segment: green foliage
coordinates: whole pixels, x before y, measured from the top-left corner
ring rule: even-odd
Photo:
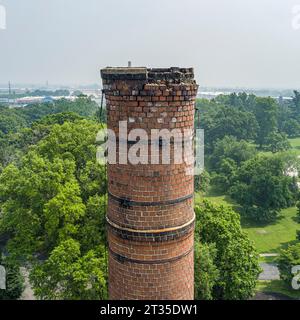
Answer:
[[[298,116],[300,112],[300,92],[295,90],[292,92],[294,92],[294,96],[292,100],[293,102],[293,107],[295,111],[295,112]]]
[[[14,110],[6,108],[0,107],[0,132],[4,134],[7,134],[13,132],[17,132],[18,130],[26,125],[26,121],[22,116],[18,114],[17,110]]]
[[[210,185],[210,177],[209,173],[205,170],[200,174],[195,176],[195,191],[198,192],[206,192],[208,189]]]
[[[265,149],[270,151],[273,153],[282,152],[280,151],[285,151],[291,148],[291,146],[285,133],[274,132],[272,133],[271,133],[266,141],[267,146]]]
[[[218,173],[213,174],[212,179],[212,183],[216,189],[220,191],[221,192],[227,193],[229,189],[236,174],[237,168],[235,161],[229,158],[227,160],[226,158],[221,160],[220,165],[218,169]]]
[[[27,120],[27,124],[29,125],[34,122],[44,117],[52,114],[63,113],[67,113],[72,112],[84,117],[93,117],[99,106],[89,98],[82,97],[84,98],[78,98],[74,101],[70,101],[63,99],[54,102],[50,104],[34,104],[17,110],[19,114]]]
[[[43,216],[45,223],[45,229],[47,241],[54,244],[54,245],[70,237],[75,236],[78,232],[78,226],[77,224],[80,220],[85,214],[86,209],[84,205],[80,196],[80,188],[78,183],[74,180],[64,184],[60,189],[56,196],[51,199],[44,205]]]
[[[200,112],[201,128],[205,128],[206,140],[206,152],[211,152],[212,146],[217,139],[221,139],[227,135],[235,136],[239,141],[241,139],[252,142],[253,138],[260,147],[277,152],[278,147],[273,145],[280,144],[279,151],[288,148],[286,141],[285,136],[296,137],[300,135],[300,105],[299,100],[300,93],[294,90],[294,96],[292,100],[283,100],[278,103],[275,99],[262,97],[257,97],[251,94],[241,93],[237,94],[233,93],[229,95],[220,95],[213,100],[197,99],[197,108]],[[281,145],[284,141],[284,146]]]
[[[300,224],[300,201],[298,201],[296,205],[297,209],[297,217]]]
[[[0,106],[0,170],[11,162],[19,160],[23,153],[26,153],[31,146],[35,145],[43,138],[49,134],[51,126],[55,124],[61,125],[65,122],[75,122],[83,119],[83,117],[90,118],[94,118],[99,109],[97,103],[86,97],[80,97],[73,101],[68,101],[63,99],[50,104],[35,104],[22,108],[11,108]]]
[[[277,124],[278,106],[275,100],[271,98],[266,98],[256,97],[256,103],[254,112],[259,126],[257,134],[256,143],[262,148],[263,145],[267,145],[270,138],[270,135],[277,131]]]
[[[298,201],[296,207],[297,205],[297,218],[299,224],[300,222],[300,201]],[[297,235],[297,239],[300,240],[300,231],[299,229],[296,233]]]
[[[105,269],[104,271],[105,262],[103,257],[98,257],[96,252],[92,250],[83,255],[80,249],[80,244],[72,238],[61,242],[50,254],[49,259],[44,263],[36,264],[30,276],[30,280],[34,287],[34,291],[35,295],[44,300],[92,300],[105,299],[107,295],[106,289]]]
[[[6,288],[7,289],[3,290],[0,289],[0,300],[15,300],[20,298],[22,294],[24,287],[24,281],[23,277],[20,272],[20,268],[18,264],[10,260],[1,258],[1,251],[0,253],[0,265],[4,267],[5,267],[6,273]]]
[[[37,123],[31,128],[21,133],[19,141],[23,148],[25,155],[21,156],[19,160],[6,166],[0,175],[0,205],[1,209],[0,226],[0,234],[7,234],[9,238],[7,248],[11,259],[24,263],[29,262],[34,265],[31,276],[36,295],[43,299],[100,299],[105,297],[105,286],[106,268],[104,257],[106,253],[104,247],[106,241],[104,220],[106,201],[106,180],[104,168],[96,163],[96,150],[95,139],[100,126],[91,120],[80,120],[72,114],[62,114],[48,117]],[[65,261],[70,258],[70,269],[64,271]]]
[[[74,160],[76,165],[76,173],[86,165],[88,161],[96,161],[96,148],[95,141],[97,132],[101,129],[97,124],[87,120],[83,120],[78,122],[72,123],[67,122],[62,125],[54,125],[51,129],[50,134],[38,144],[38,152],[43,156],[47,158],[52,162],[57,155],[61,158]]]
[[[235,137],[227,136],[221,140],[217,140],[214,145],[212,153],[208,157],[208,166],[212,172],[212,184],[215,188],[221,192],[228,193],[236,174],[238,167],[245,161],[250,159],[255,156],[256,152],[255,147],[251,145],[247,142],[243,140],[238,141]]]
[[[290,287],[292,282],[293,277],[296,275],[292,273],[292,268],[300,265],[300,243],[298,243],[298,244],[290,246],[285,250],[282,250],[277,260],[278,264],[278,267],[280,271],[280,276],[283,281]]]
[[[229,159],[233,160],[236,165],[239,166],[245,161],[250,159],[254,157],[257,152],[254,146],[243,140],[238,141],[235,137],[227,136],[222,139],[217,140],[214,145],[213,151],[209,158],[209,167],[214,171],[219,172],[220,167],[221,163],[224,159]]]
[[[84,119],[83,117],[73,112],[63,112],[61,113],[50,114],[39,120],[40,121],[35,122],[35,126],[38,125],[43,125],[48,126],[56,124],[62,125],[63,124],[66,122],[73,122]]]
[[[205,200],[203,204],[195,208],[197,217],[196,230],[196,235],[202,244],[215,245],[216,251],[215,258],[213,252],[210,257],[213,257],[215,267],[219,270],[219,276],[216,282],[213,286],[213,290],[212,295],[214,299],[223,299],[227,300],[236,299],[247,299],[253,295],[260,269],[258,263],[258,257],[253,245],[241,228],[239,215],[230,208],[221,206],[215,206]],[[213,282],[209,281],[210,285],[203,287],[209,288]]]
[[[197,241],[195,244],[195,296],[196,300],[213,300],[213,289],[216,284],[219,277],[219,272],[214,262],[216,258],[217,252],[216,247],[215,249],[215,244],[201,244]]]
[[[106,222],[105,218],[107,197],[105,196],[97,195],[99,194],[89,197],[89,198],[86,204],[86,211],[84,216],[81,222],[81,226],[78,231],[78,237],[80,240],[81,247],[85,252],[89,250],[89,248],[96,248],[100,244],[105,244],[107,240],[106,239]]]
[[[298,121],[294,119],[288,119],[283,123],[283,127],[282,129],[288,136],[288,137],[292,138],[300,136],[300,125]]]
[[[235,137],[239,140],[250,140],[255,138],[258,126],[255,118],[253,114],[247,111],[242,111],[230,106],[216,105],[216,109],[210,109],[205,113],[203,115],[201,119],[201,126],[205,131],[205,139],[206,143],[209,148],[214,144],[217,139],[222,139],[226,136],[231,136]]]
[[[74,113],[79,116],[88,117],[93,117],[98,109],[98,105],[89,98],[83,97],[81,97],[72,102],[64,99],[56,101],[52,104],[35,104],[22,108],[14,108],[10,109],[5,107],[0,107],[0,131],[6,134],[10,132],[17,132],[21,128],[30,126],[33,122],[37,121],[46,116],[61,113]]]
[[[274,220],[277,216],[280,209],[289,207],[295,204],[298,194],[296,180],[286,174],[288,168],[286,158],[283,156],[273,155],[275,156],[258,156],[243,163],[241,167],[237,171],[233,184],[230,190],[231,197],[241,205],[245,215],[255,220],[267,222]]]
[[[251,112],[254,110],[256,101],[256,96],[252,94],[248,94],[244,92],[240,93],[232,93],[228,95],[220,95],[216,97],[215,101],[226,106],[231,106],[240,110]]]

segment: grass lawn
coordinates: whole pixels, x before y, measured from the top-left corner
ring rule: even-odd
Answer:
[[[259,253],[277,253],[280,249],[285,248],[290,244],[296,243],[296,231],[300,229],[300,226],[296,219],[297,212],[297,208],[289,208],[281,211],[281,215],[279,219],[274,223],[263,226],[261,225],[255,225],[248,223],[242,223],[244,229],[248,234],[250,239],[253,240]]]
[[[300,138],[292,138],[294,139],[289,139],[289,141],[293,149],[300,155]]]
[[[300,291],[298,290],[292,290],[294,289],[288,287],[282,280],[274,280],[270,281],[258,281],[256,291],[259,292],[270,293],[274,293],[274,292],[282,294],[294,299],[300,299]]]
[[[296,207],[281,210],[281,215],[275,223],[264,225],[242,220],[242,226],[244,231],[248,233],[250,239],[255,243],[258,253],[278,253],[280,249],[285,248],[290,244],[296,243],[296,231],[300,229],[300,225],[297,221],[297,211]],[[206,195],[196,194],[195,199],[195,203],[198,204],[205,199],[210,201],[215,204],[235,207],[235,203],[228,197],[224,195],[218,195],[210,193]],[[274,256],[269,258],[262,258],[262,261],[267,260],[270,262],[274,260]]]
[[[213,203],[219,205],[231,205],[228,199],[225,195],[204,195],[197,193],[195,195],[195,203],[196,205],[200,203],[204,200],[208,200]]]

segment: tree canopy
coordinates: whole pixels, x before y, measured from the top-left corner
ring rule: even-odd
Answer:
[[[17,161],[11,163],[4,168],[0,176],[0,205],[1,209],[0,226],[0,233],[9,235],[7,247],[11,259],[32,264],[32,272],[31,277],[35,292],[38,297],[47,299],[56,298],[74,299],[82,297],[99,299],[104,297],[106,290],[104,258],[105,254],[105,242],[104,221],[106,197],[106,183],[105,170],[96,161],[96,151],[95,138],[100,126],[95,122],[63,115],[45,119],[28,130],[26,136],[31,138],[25,141],[23,146],[26,151]],[[36,144],[31,145],[33,139]]]
[[[223,299],[227,300],[236,299],[247,299],[253,295],[260,269],[258,263],[258,256],[253,245],[241,228],[239,215],[228,207],[220,206],[216,206],[211,203],[205,201],[202,205],[194,208],[197,216],[196,231],[196,238],[203,247],[202,251],[197,251],[196,258],[196,273],[207,270],[208,272],[204,273],[196,279],[196,291],[198,294],[198,298],[207,299]],[[200,260],[201,256],[208,257],[205,263],[202,267]]]

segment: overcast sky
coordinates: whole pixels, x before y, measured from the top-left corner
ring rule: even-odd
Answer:
[[[42,83],[79,84],[100,83],[99,69],[106,66],[126,66],[128,60],[132,60],[134,66],[163,67],[171,66],[194,67],[199,84],[203,86],[300,88],[300,31],[292,28],[292,9],[294,5],[300,5],[300,0],[41,0],[0,0],[0,5],[6,6],[7,16],[7,30],[0,30],[0,83],[5,83],[9,80],[15,83]]]

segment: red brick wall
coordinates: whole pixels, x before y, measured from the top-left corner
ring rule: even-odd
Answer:
[[[108,223],[109,258],[109,291],[110,299],[152,299],[156,300],[167,299],[194,299],[194,264],[193,259],[194,225],[193,196],[194,181],[193,176],[187,174],[188,165],[186,163],[176,164],[172,155],[170,164],[108,164],[108,181],[109,201],[107,217]],[[101,71],[102,75],[107,106],[108,128],[113,130],[119,136],[119,121],[127,121],[128,130],[140,128],[145,129],[150,137],[151,129],[194,129],[195,99],[198,87],[193,78],[193,70],[174,68],[169,69],[123,68],[108,68]],[[148,152],[150,158],[152,149],[149,144]],[[171,147],[171,153],[174,148],[174,143]],[[132,145],[128,145],[128,151]],[[161,157],[161,147],[159,153]]]

